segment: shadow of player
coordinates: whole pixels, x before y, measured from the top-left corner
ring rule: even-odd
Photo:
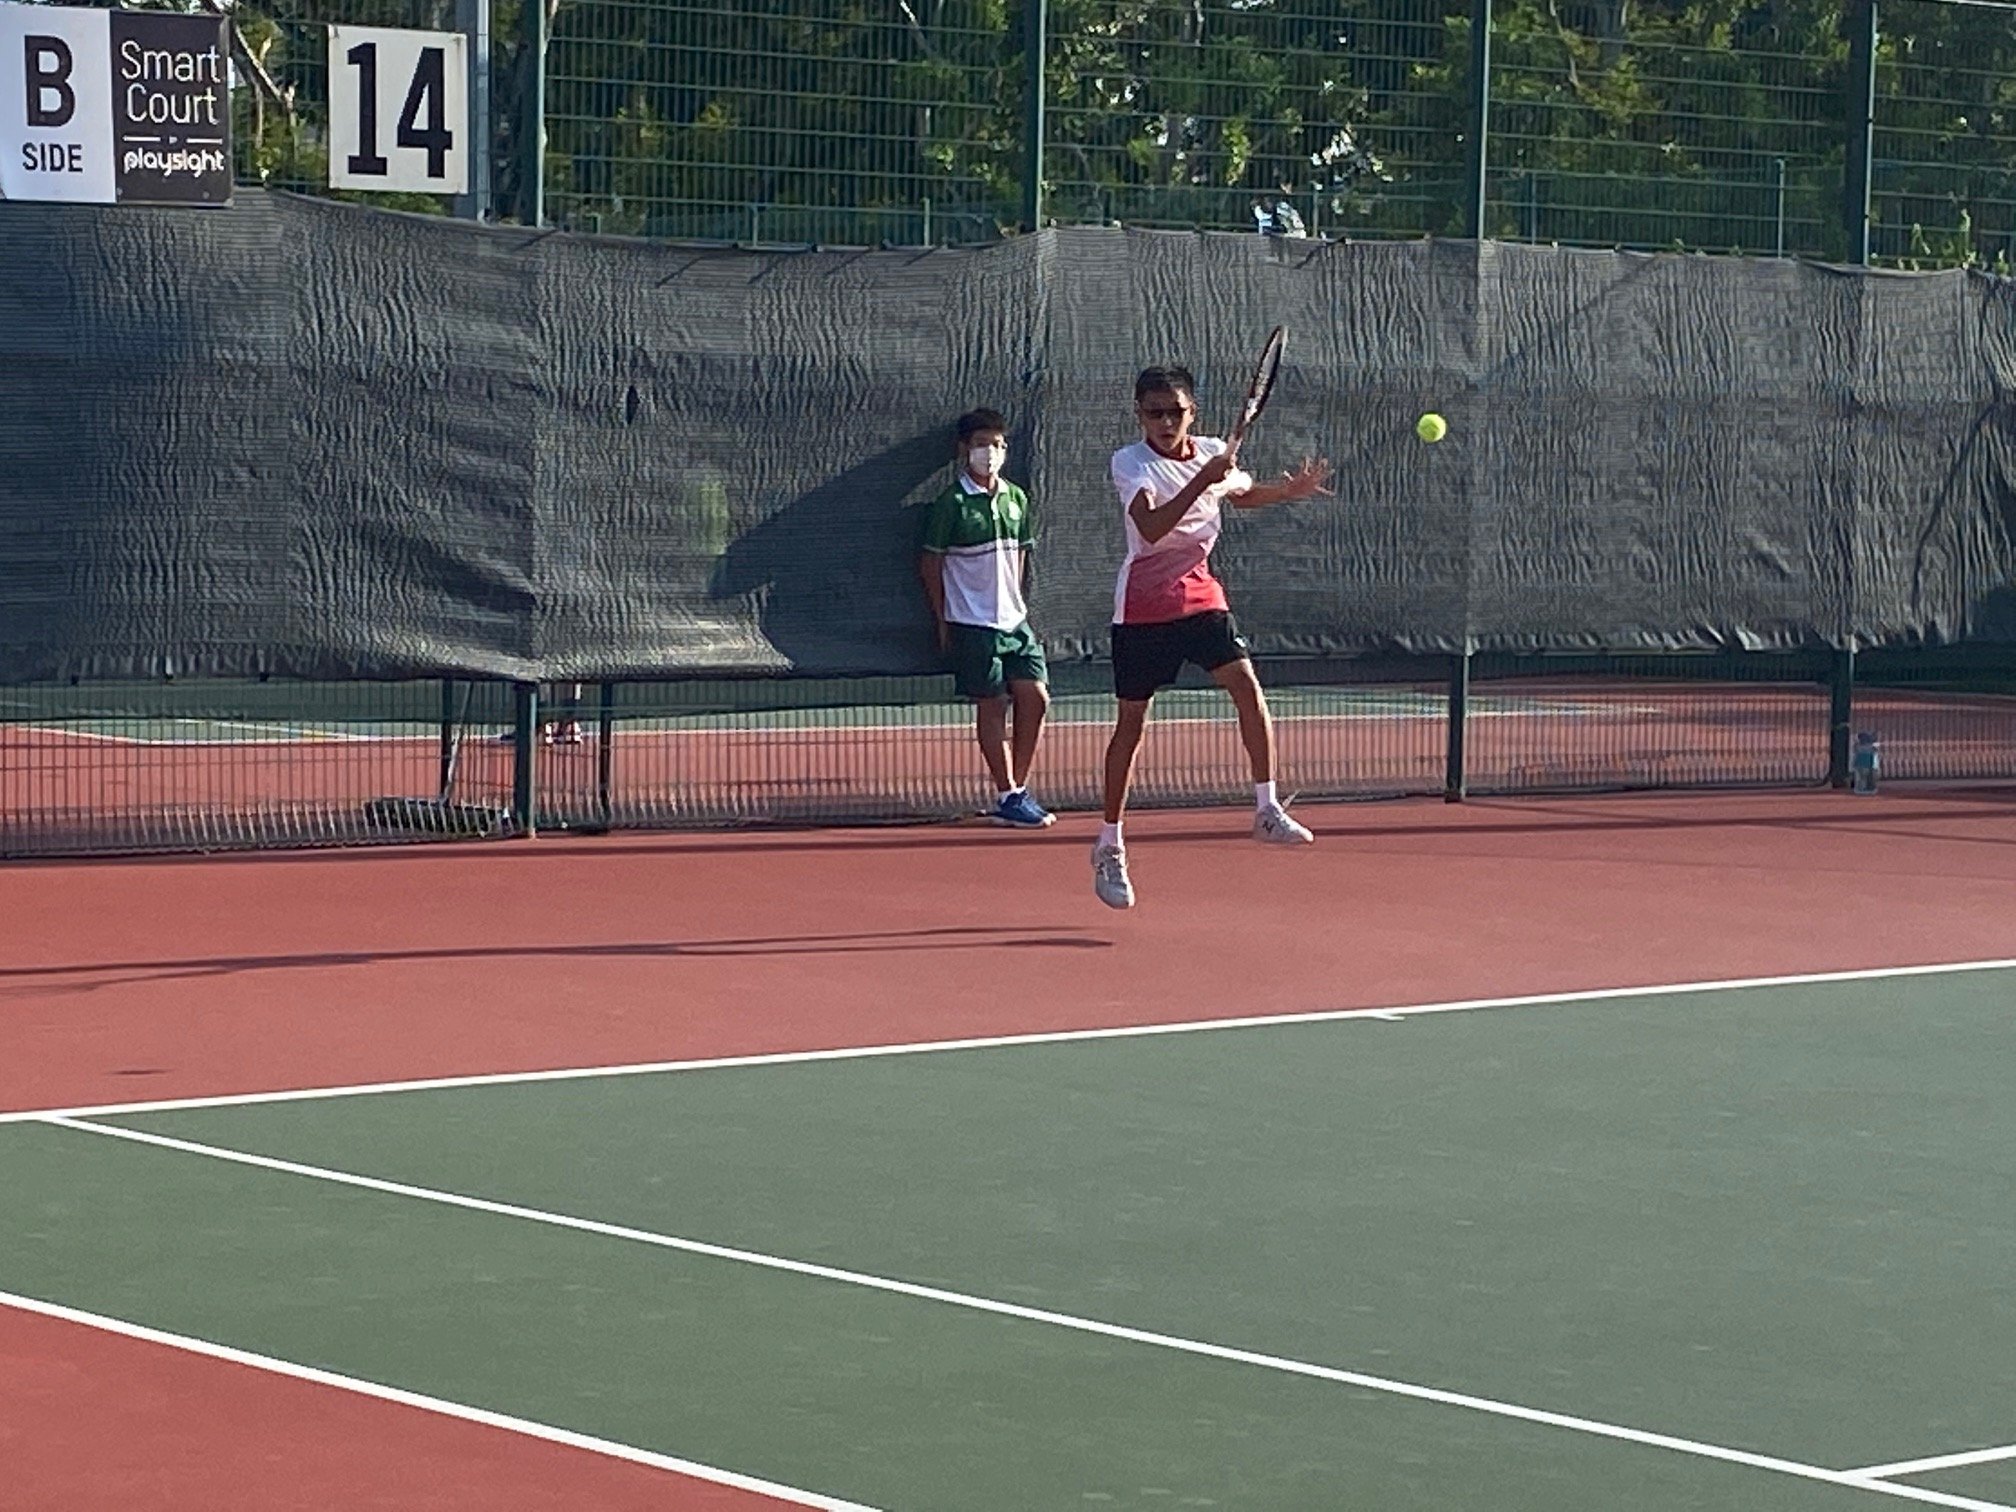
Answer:
[[[919,581],[918,563],[924,508],[949,460],[945,436],[935,431],[901,441],[798,497],[731,542],[715,566],[709,586],[710,598],[749,598],[764,635],[795,671],[828,674],[914,674],[940,671],[928,610]]]

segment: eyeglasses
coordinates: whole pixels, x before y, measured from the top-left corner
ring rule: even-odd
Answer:
[[[1187,408],[1180,406],[1176,407],[1141,407],[1138,412],[1145,418],[1172,422],[1178,422],[1188,414]]]

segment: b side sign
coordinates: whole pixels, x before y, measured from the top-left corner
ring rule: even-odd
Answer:
[[[230,71],[224,22],[218,17],[15,4],[0,0],[0,200],[219,206],[229,201],[232,185]]]

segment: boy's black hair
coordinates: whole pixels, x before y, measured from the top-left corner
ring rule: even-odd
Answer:
[[[1137,403],[1151,393],[1161,391],[1178,392],[1194,400],[1195,396],[1195,379],[1189,368],[1179,365],[1165,365],[1146,368],[1137,377],[1135,387],[1135,399]]]
[[[956,426],[958,440],[963,444],[976,434],[985,431],[994,431],[1006,435],[1008,427],[1005,417],[993,409],[984,407],[975,409],[961,416]]]

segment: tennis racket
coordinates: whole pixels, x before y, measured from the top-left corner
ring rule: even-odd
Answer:
[[[1235,458],[1250,427],[1264,410],[1276,381],[1285,349],[1286,327],[1276,326],[1270,334],[1253,374],[1242,403],[1241,411],[1230,433],[1228,450]]]

